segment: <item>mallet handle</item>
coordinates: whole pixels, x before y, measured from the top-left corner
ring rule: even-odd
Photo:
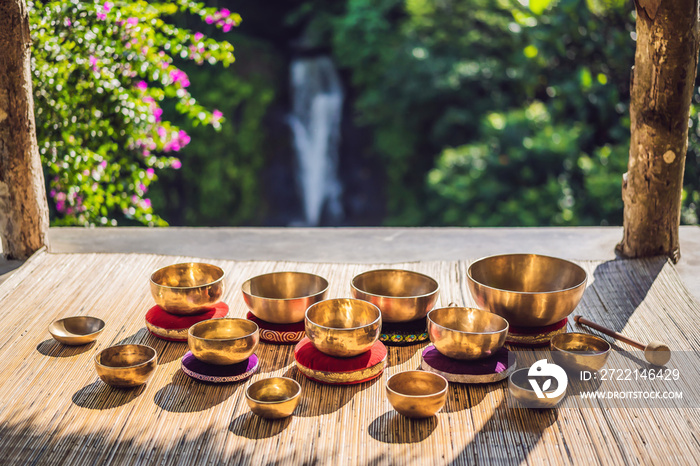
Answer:
[[[575,322],[581,325],[585,325],[590,327],[598,331],[611,337],[635,347],[641,350],[645,350],[646,346],[637,341],[627,337],[619,333],[595,323],[584,318],[578,315],[574,316]]]

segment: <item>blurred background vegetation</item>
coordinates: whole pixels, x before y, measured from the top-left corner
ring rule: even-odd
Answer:
[[[635,47],[633,2],[618,0],[340,0],[219,0],[205,2],[207,6],[235,11],[243,18],[239,27],[227,33],[184,12],[172,16],[172,23],[185,30],[202,31],[209,37],[230,42],[235,48],[236,62],[228,68],[181,63],[191,82],[189,91],[205,108],[217,108],[225,116],[218,133],[213,126],[195,125],[165,101],[163,118],[186,130],[192,141],[178,153],[183,168],[159,170],[149,193],[154,212],[171,225],[290,225],[302,216],[288,116],[291,108],[290,63],[299,56],[330,56],[338,69],[344,88],[339,168],[344,218],[321,217],[324,225],[487,226],[582,225],[622,225],[621,179],[627,164],[629,140],[629,82]],[[682,217],[684,223],[697,223],[700,200],[700,94],[696,94],[692,111]]]

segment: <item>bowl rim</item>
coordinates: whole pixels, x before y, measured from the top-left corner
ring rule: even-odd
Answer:
[[[245,394],[246,398],[251,401],[258,404],[272,405],[285,403],[296,399],[300,397],[302,391],[301,386],[295,379],[287,377],[279,376],[277,377],[269,377],[261,379],[251,383],[246,387]],[[252,397],[249,393],[250,388],[259,383],[269,382],[276,379],[281,379],[286,381],[290,381],[294,383],[296,390],[294,394],[288,398],[283,400],[273,401],[265,401],[257,399]]]
[[[61,318],[54,321],[49,324],[48,330],[51,335],[55,337],[55,334],[51,331],[55,324],[56,325],[67,320],[78,318],[84,318],[93,319],[101,323],[101,327],[97,330],[93,332],[85,334],[72,334],[68,336],[64,335],[58,335],[62,338],[82,338],[90,336],[98,335],[105,329],[106,325],[105,321],[97,317],[91,316],[70,316]]]
[[[559,293],[576,289],[582,286],[585,286],[588,280],[588,272],[582,267],[572,261],[563,258],[534,253],[508,253],[504,254],[498,254],[481,257],[470,264],[467,270],[467,279],[482,287],[498,291],[524,295],[534,295]],[[476,264],[485,260],[505,256],[537,256],[566,262],[573,265],[584,272],[584,279],[579,283],[571,287],[548,291],[537,291],[533,292],[527,291],[508,290],[508,289],[494,287],[483,283],[475,279],[472,275],[472,267]]]
[[[386,390],[390,392],[399,396],[410,398],[415,398],[417,399],[437,396],[447,392],[449,388],[449,381],[443,376],[437,373],[432,372],[428,371],[418,370],[408,370],[404,371],[400,371],[390,376],[387,380],[385,384]],[[443,381],[445,385],[442,389],[433,393],[424,395],[411,395],[399,392],[389,387],[389,382],[396,376],[401,375],[407,373],[414,373],[427,374],[431,377],[437,377]]]
[[[336,331],[354,331],[372,326],[382,322],[382,312],[378,307],[371,302],[355,298],[332,298],[317,302],[308,307],[305,312],[305,325],[307,321],[317,327],[324,329]],[[369,305],[376,309],[378,313],[377,318],[371,322],[360,326],[345,328],[324,326],[315,322],[309,318],[308,314],[311,309],[326,302],[327,301],[356,301],[365,305]]]
[[[151,346],[133,343],[128,344],[114,345],[105,348],[98,352],[94,357],[95,362],[98,366],[113,370],[118,369],[131,369],[148,365],[154,361],[157,357],[157,350]],[[102,364],[99,359],[100,355],[104,352],[110,349],[122,347],[126,347],[128,346],[137,346],[149,349],[153,352],[153,356],[144,362],[137,364],[125,366],[114,366]]]
[[[241,286],[241,291],[244,295],[260,299],[272,301],[291,301],[316,297],[327,292],[329,288],[329,281],[325,278],[319,275],[310,272],[290,271],[277,271],[257,275],[246,280],[245,280]],[[281,274],[285,274],[286,273],[313,276],[322,279],[325,284],[324,288],[320,291],[316,293],[290,298],[271,298],[244,291],[244,286],[254,280],[265,276]]]
[[[553,336],[550,340],[550,347],[562,353],[586,357],[594,357],[601,356],[609,354],[612,349],[612,345],[604,339],[595,335],[589,333],[579,332],[568,332],[560,334]],[[581,352],[568,350],[556,345],[554,341],[560,336],[559,340],[564,337],[561,337],[567,335],[582,335],[588,338],[604,343],[607,347],[604,351],[597,352],[594,354],[581,354]]]
[[[164,266],[151,273],[149,280],[151,284],[162,288],[178,290],[196,289],[213,285],[224,280],[226,273],[222,268],[214,264],[203,262],[190,261],[192,262],[181,262]],[[189,265],[192,264],[200,264],[215,268],[221,271],[221,277],[213,281],[198,285],[190,286],[171,286],[158,283],[153,278],[155,274],[165,269],[181,265]]]
[[[374,297],[392,299],[414,299],[428,297],[438,294],[440,290],[439,282],[429,275],[423,273],[410,270],[395,268],[382,268],[380,269],[374,269],[359,273],[351,279],[351,286],[353,290]],[[394,272],[397,271],[417,275],[428,279],[435,284],[435,290],[431,292],[418,295],[404,296],[393,296],[377,294],[362,290],[355,285],[356,279],[364,275],[377,272],[386,272],[388,271]]]
[[[192,325],[188,328],[188,336],[200,341],[209,342],[215,342],[234,341],[244,339],[259,333],[259,328],[258,324],[245,318],[231,317],[224,317],[220,318],[215,318],[203,320]],[[194,334],[192,329],[201,324],[208,323],[212,321],[225,321],[223,320],[232,321],[242,321],[256,326],[254,330],[242,336],[236,337],[216,339],[214,338],[204,338]]]
[[[489,311],[477,308],[462,306],[447,306],[445,307],[435,308],[428,312],[427,317],[429,323],[446,330],[457,332],[468,335],[490,335],[503,333],[507,333],[509,330],[509,323],[506,319],[499,315]],[[451,328],[440,324],[431,319],[430,315],[432,312],[444,309],[461,309],[465,309],[474,310],[491,314],[499,318],[505,322],[505,328],[500,330],[479,332],[473,331],[470,332]]]

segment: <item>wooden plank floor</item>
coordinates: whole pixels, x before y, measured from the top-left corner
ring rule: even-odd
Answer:
[[[272,423],[251,415],[242,392],[249,382],[221,385],[202,384],[188,378],[180,369],[180,360],[188,345],[158,340],[146,331],[143,316],[152,304],[147,278],[156,268],[190,258],[139,254],[49,254],[42,251],[0,286],[0,314],[3,327],[0,339],[0,459],[2,464],[267,464],[274,463],[385,464],[436,463],[621,464],[695,464],[700,445],[700,410],[696,408],[627,408],[605,409],[563,407],[552,410],[530,410],[516,407],[508,398],[506,382],[483,386],[451,385],[445,409],[432,419],[411,422],[397,415],[386,400],[383,386],[388,375],[419,367],[422,345],[389,349],[389,366],[380,379],[356,386],[330,387],[305,380],[294,368],[292,347],[261,344],[257,352],[262,365],[252,380],[279,375],[291,376],[302,384],[303,398],[293,417]],[[643,341],[662,338],[675,350],[700,351],[700,338],[695,330],[700,307],[685,289],[673,267],[664,260],[580,262],[590,272],[589,286],[577,312]],[[329,298],[350,296],[349,279],[372,265],[211,261],[227,272],[227,291],[224,299],[230,306],[230,316],[243,317],[247,311],[239,291],[244,279],[269,271],[294,270],[313,272],[330,279]],[[114,390],[103,384],[94,372],[93,358],[97,351],[111,345],[127,342],[149,344],[159,352],[157,373],[146,386],[131,390]],[[453,301],[474,305],[464,280],[469,261],[396,263],[391,265],[430,274],[441,283],[440,305]],[[86,347],[65,347],[52,340],[46,329],[50,322],[61,317],[90,314],[106,320],[107,326],[97,343]]]

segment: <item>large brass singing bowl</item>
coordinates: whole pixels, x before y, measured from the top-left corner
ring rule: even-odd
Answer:
[[[94,358],[97,375],[106,383],[114,387],[123,388],[135,387],[147,383],[154,373],[157,362],[157,351],[149,346],[134,344],[128,344],[109,347],[99,352]]]
[[[75,316],[61,319],[54,322],[47,328],[52,337],[63,344],[74,346],[87,344],[95,341],[104,329],[105,323],[102,319],[88,316]]]
[[[473,308],[457,307],[448,307],[431,310],[428,314],[427,327],[429,338],[439,352],[448,357],[463,360],[473,360],[488,357],[494,354],[504,345],[509,326],[505,319],[493,313]]]
[[[388,379],[386,385],[387,398],[396,411],[404,416],[412,418],[422,418],[434,416],[444,405],[447,399],[448,381],[442,376],[435,373],[423,371],[406,371],[395,374]]]
[[[354,299],[331,299],[319,302],[309,307],[306,313],[305,325],[306,335],[318,350],[331,356],[340,357],[353,357],[368,351],[378,339],[381,330],[382,318],[380,310],[374,305],[365,301]]]
[[[180,315],[190,315],[203,313],[221,301],[224,291],[225,284],[224,279],[225,273],[221,268],[214,265],[203,263],[181,263],[164,267],[153,273],[150,279],[150,286],[153,297],[158,305],[169,313]]]
[[[599,337],[590,334],[573,332],[556,335],[550,341],[550,348],[552,352],[552,357],[555,363],[568,370],[576,372],[585,371],[598,371],[605,365],[611,350],[611,345],[606,341]]]
[[[530,368],[526,367],[515,371],[509,376],[508,383],[509,391],[514,398],[525,407],[539,409],[554,408],[566,395],[566,390],[558,395],[550,398],[546,395],[553,395],[557,388],[555,384],[541,392],[546,396],[539,398],[529,381],[530,377],[528,375]]]
[[[188,345],[191,352],[198,360],[215,365],[228,365],[241,362],[249,358],[255,351],[259,343],[259,329],[257,324],[247,319],[235,318],[220,318],[206,320],[193,325],[188,329]]]
[[[429,276],[415,272],[397,269],[382,269],[365,272],[354,277],[351,282],[353,296],[376,305],[382,311],[382,318],[384,322],[402,322],[411,321],[423,318],[434,306],[437,300],[439,292],[438,282]]]
[[[524,327],[537,327],[550,325],[560,321],[569,315],[577,306],[585,290],[587,279],[587,272],[578,265],[562,259],[534,254],[508,254],[488,257],[479,260],[470,265],[467,275],[469,289],[479,308],[491,311],[505,318],[511,326]]]
[[[253,314],[264,321],[279,324],[289,324],[303,321],[308,307],[315,303],[325,299],[329,284],[327,280],[314,274],[298,272],[276,272],[257,276],[250,279],[243,283],[242,290],[245,302]]]
[[[297,406],[300,400],[301,388],[300,384],[293,379],[284,377],[273,377],[260,380],[247,387],[245,394],[247,403],[253,413],[261,417],[269,419],[278,419],[287,417],[291,415]]]

